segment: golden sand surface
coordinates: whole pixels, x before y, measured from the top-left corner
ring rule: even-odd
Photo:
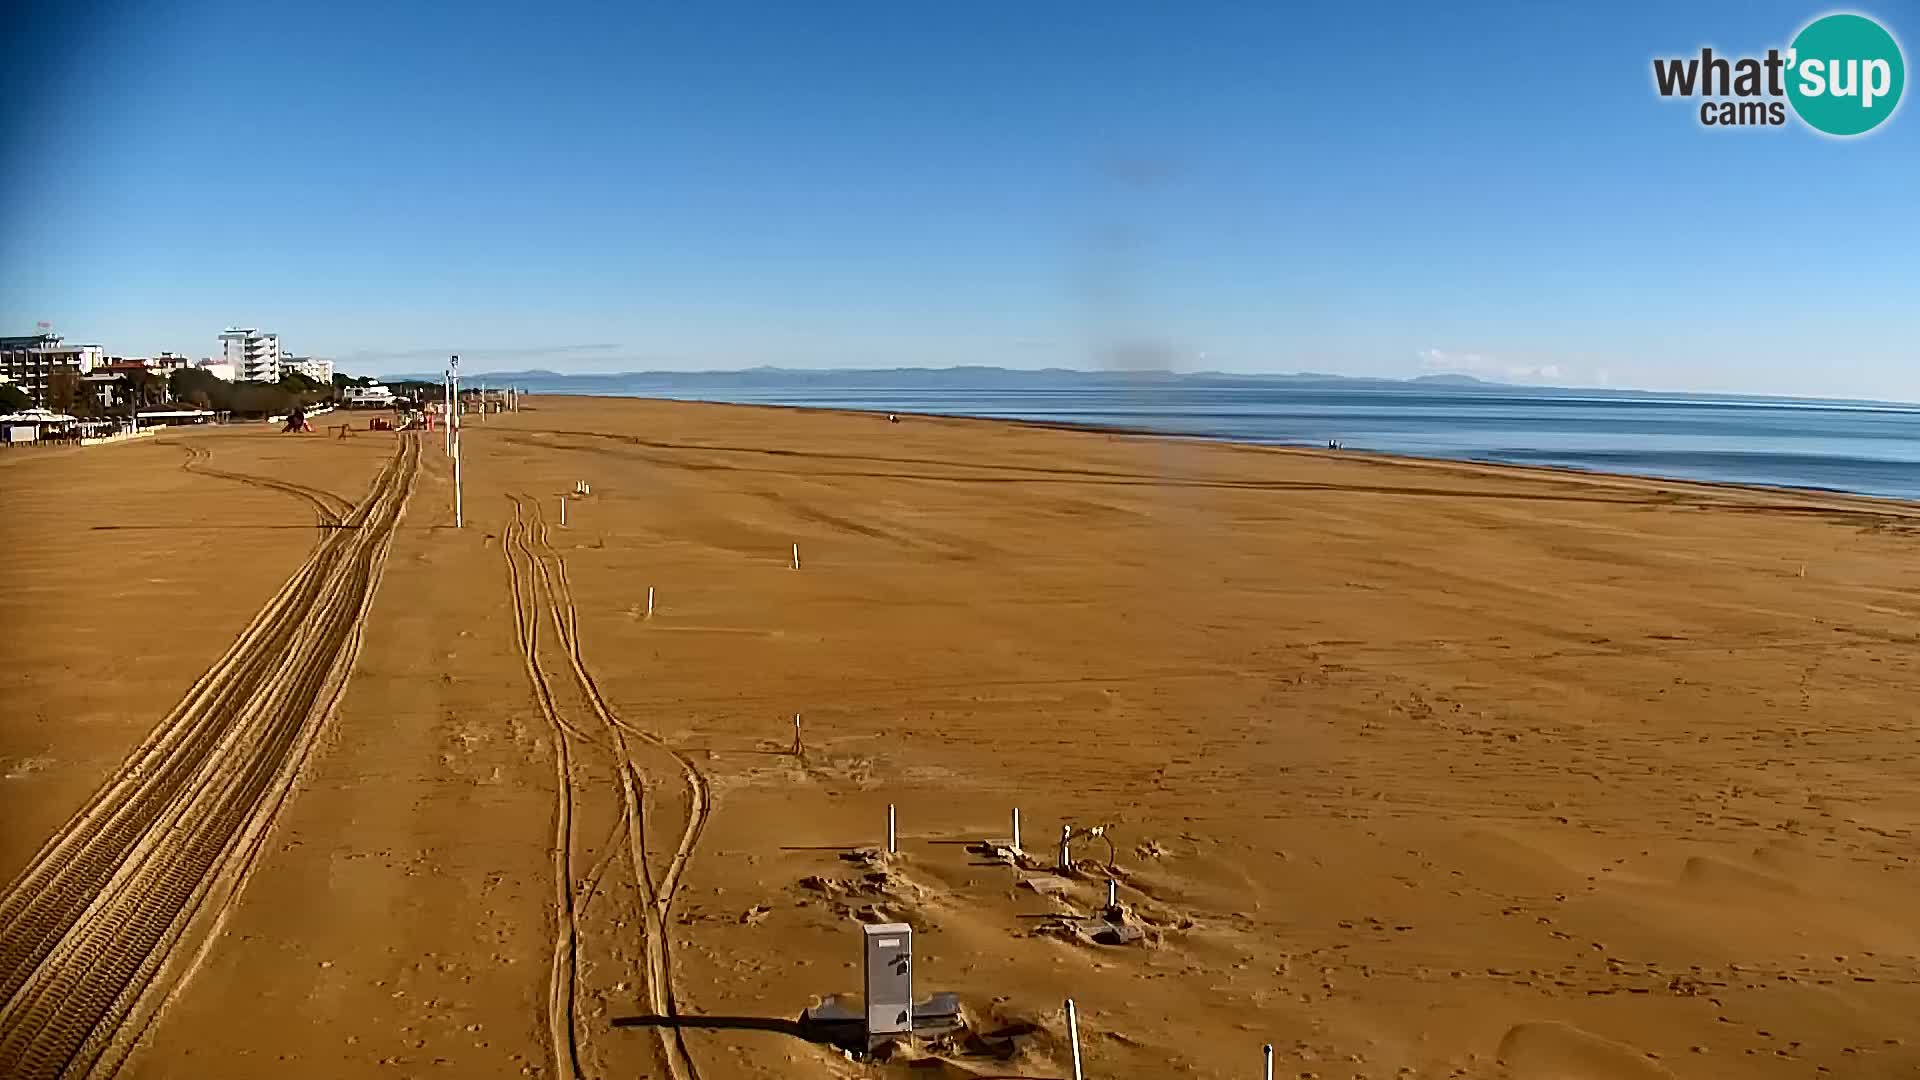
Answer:
[[[465,528],[453,529],[451,470],[438,435],[283,436],[266,426],[171,431],[131,445],[0,453],[8,564],[0,691],[0,1075],[541,1077],[1068,1076],[1063,999],[1075,999],[1087,1077],[1255,1077],[1267,1042],[1283,1077],[1904,1077],[1920,1074],[1920,508],[1886,501],[918,417],[538,396],[520,413],[467,418],[462,455]],[[916,928],[916,989],[957,992],[976,1038],[921,1044],[875,1065],[803,1038],[793,1020],[823,994],[858,994],[860,922],[904,921]],[[1109,877],[1138,941],[1095,941]],[[1024,865],[995,855],[1015,806],[1023,816]],[[1062,824],[1076,827],[1071,875],[1051,872]],[[887,806],[898,812],[899,852],[883,853]]]

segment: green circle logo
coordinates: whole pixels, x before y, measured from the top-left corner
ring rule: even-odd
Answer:
[[[1872,19],[1854,14],[1831,14],[1815,20],[1799,32],[1789,48],[1788,97],[1796,113],[1810,126],[1832,136],[1854,136],[1868,131],[1885,121],[1896,109],[1904,86],[1904,63],[1900,48],[1890,33]]]

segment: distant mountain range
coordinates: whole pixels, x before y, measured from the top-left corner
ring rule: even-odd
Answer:
[[[1430,374],[1407,379],[1369,378],[1310,372],[1262,374],[1109,370],[1095,371],[1061,368],[1021,369],[972,365],[941,368],[831,369],[799,369],[768,366],[712,371],[640,371],[609,373],[565,373],[542,369],[467,373],[462,380],[469,386],[514,384],[529,390],[610,390],[637,384],[723,386],[885,386],[907,389],[919,387],[948,389],[1061,385],[1136,385],[1143,382],[1211,384],[1271,384],[1458,387],[1498,388],[1513,385],[1486,381],[1462,374]],[[380,376],[388,381],[439,382],[441,374],[399,373]]]
[[[941,368],[799,369],[767,366],[717,371],[639,371],[608,373],[565,373],[542,369],[465,373],[462,385],[468,388],[516,386],[526,391],[567,394],[729,400],[736,394],[756,400],[776,400],[790,393],[811,398],[836,394],[953,394],[1028,391],[1136,389],[1142,386],[1240,388],[1280,387],[1327,391],[1414,390],[1443,394],[1669,400],[1852,405],[1913,410],[1915,403],[1868,399],[1819,398],[1729,393],[1664,391],[1611,387],[1573,387],[1495,382],[1460,373],[1432,373],[1404,379],[1356,377],[1317,372],[1249,373],[1007,368],[973,365]],[[385,381],[439,383],[440,373],[383,375]]]

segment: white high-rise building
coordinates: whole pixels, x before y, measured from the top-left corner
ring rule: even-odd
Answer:
[[[239,381],[277,382],[281,377],[282,358],[277,334],[264,333],[252,328],[230,327],[219,335],[223,351],[223,361],[232,367]]]
[[[330,385],[334,374],[334,363],[331,358],[308,356],[300,357],[285,354],[282,358],[282,370],[292,370],[322,385]]]

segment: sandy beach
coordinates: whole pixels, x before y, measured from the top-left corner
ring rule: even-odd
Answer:
[[[173,431],[129,446],[0,453],[9,553],[0,750],[0,1072],[8,1075],[673,1077],[1070,1076],[1062,1000],[1075,999],[1087,1077],[1257,1077],[1266,1042],[1286,1077],[1908,1077],[1920,1072],[1920,749],[1920,507],[1885,501],[1072,431],[998,422],[544,396],[519,413],[467,419],[463,529],[453,529],[451,473],[437,435],[280,436],[268,426]],[[859,922],[901,921],[916,928],[916,990],[956,992],[976,1035],[866,1064],[800,1036],[792,1021],[824,995],[859,992]],[[1139,941],[1094,940],[1109,876]],[[1072,876],[1048,874],[1062,824],[1106,831],[1074,841]],[[994,857],[1018,806],[1031,867]],[[898,811],[899,853],[883,854],[888,805]]]

